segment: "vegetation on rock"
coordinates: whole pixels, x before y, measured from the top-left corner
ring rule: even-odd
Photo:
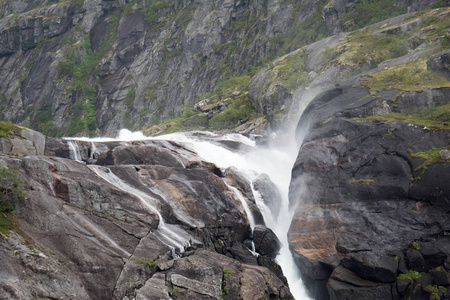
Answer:
[[[17,136],[20,136],[21,131],[22,133],[22,128],[18,126],[8,122],[0,121],[0,137],[9,138],[13,138]]]
[[[438,163],[444,163],[449,161],[447,160],[442,159],[440,155],[439,154],[440,151],[445,150],[450,150],[450,146],[445,146],[447,147],[437,148],[433,148],[427,151],[424,151],[415,153],[410,150],[408,152],[411,157],[425,160],[423,163],[414,170],[415,172],[422,171],[422,173],[424,173],[430,165]]]
[[[14,208],[15,203],[24,199],[24,195],[23,191],[24,187],[24,182],[20,176],[21,176],[16,167],[17,166],[12,165],[0,168],[0,231],[3,235],[7,235],[9,231],[13,228],[11,220],[11,216],[9,214]]]
[[[421,273],[417,272],[419,271],[409,270],[408,273],[400,274],[398,275],[398,279],[403,280],[410,280],[412,283],[415,280],[419,279],[421,277]]]

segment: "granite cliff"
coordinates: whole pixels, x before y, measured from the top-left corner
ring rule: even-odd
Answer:
[[[209,100],[214,101],[236,98],[240,101],[220,101],[219,110],[212,109],[186,123],[184,127],[210,128],[215,129],[233,128],[259,117],[246,92],[249,78],[275,58],[328,35],[346,30],[327,17],[332,9],[337,12],[333,20],[337,22],[354,10],[361,16],[359,1],[242,1],[238,0],[192,1],[70,0],[10,1],[2,0],[0,4],[0,98],[1,116],[3,120],[26,126],[52,136],[97,135],[114,136],[119,128],[139,129],[151,127],[163,120],[171,119],[189,112],[199,100],[205,99],[210,91],[219,98]],[[388,12],[364,21],[366,23],[410,10],[417,10],[437,1],[384,1],[382,8]],[[273,114],[259,109],[259,116],[269,120],[272,129],[277,127]],[[237,79],[226,86],[231,77]]]

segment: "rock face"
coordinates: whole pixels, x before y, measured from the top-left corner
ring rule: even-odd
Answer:
[[[70,142],[66,140],[48,139],[37,133],[24,130],[26,147],[9,138],[1,139],[1,145],[13,145],[7,152],[16,157],[9,157],[2,153],[1,166],[15,165],[24,183],[24,198],[13,202],[14,214],[7,214],[12,223],[13,230],[6,235],[0,237],[1,273],[0,293],[4,299],[56,298],[73,299],[205,299],[246,299],[254,297],[267,297],[271,299],[293,299],[285,279],[273,259],[279,248],[277,236],[264,227],[254,235],[262,255],[257,258],[244,244],[253,237],[248,219],[239,197],[249,202],[254,197],[239,187],[241,195],[237,195],[231,184],[239,179],[229,180],[215,165],[201,160],[188,145],[167,141],[117,142]],[[71,160],[67,157],[77,157],[80,161]],[[72,152],[78,148],[77,156]]]
[[[32,3],[25,1],[5,1],[0,4],[0,98],[1,118],[32,128],[53,136],[86,134],[114,136],[119,128],[140,129],[181,114],[188,108],[193,108],[199,96],[213,90],[218,82],[233,74],[250,74],[266,60],[293,50],[305,43],[297,31],[289,30],[295,26],[304,26],[311,33],[304,38],[315,41],[320,35],[327,36],[326,21],[330,33],[340,32],[339,19],[353,8],[355,1],[342,0],[330,1],[326,4],[322,1],[257,1],[199,0],[193,1],[169,0],[154,2],[147,0],[139,2],[111,0],[82,1],[74,0],[65,1],[39,0]],[[296,97],[291,91],[275,84],[268,89],[262,105],[254,104],[259,111],[265,113],[273,128],[278,126],[273,111],[289,109],[290,100],[286,105],[283,99]],[[398,1],[413,11],[424,8],[435,1]],[[329,78],[336,78],[337,72],[348,71],[336,68],[327,74]],[[311,22],[317,23],[323,30],[315,32]],[[324,22],[316,13],[323,9]],[[259,79],[267,84],[267,76]],[[319,69],[307,68],[318,74]],[[252,102],[259,102],[256,94]]]
[[[366,74],[354,77],[318,95],[308,106],[299,122],[297,130],[298,138],[303,142],[293,169],[290,190],[290,203],[296,212],[288,234],[289,242],[306,282],[316,299],[399,299],[403,298],[420,299],[436,294],[443,296],[448,285],[447,278],[449,270],[445,261],[450,258],[450,252],[447,247],[449,224],[449,178],[448,161],[437,153],[448,148],[450,141],[447,119],[431,116],[429,120],[440,122],[438,127],[430,128],[428,123],[421,123],[416,119],[392,119],[393,113],[417,116],[418,113],[446,107],[450,93],[447,80],[442,81],[445,87],[408,92],[397,89],[374,92],[370,80],[378,76],[379,69]],[[426,153],[439,157],[432,162],[426,162],[424,157],[415,153]],[[395,70],[405,60],[393,60],[389,68]],[[428,60],[428,67],[445,55],[441,53]],[[442,64],[432,69],[441,69]]]
[[[119,128],[138,129],[182,112],[187,107],[193,107],[198,95],[211,91],[222,77],[225,67],[232,72],[243,73],[259,60],[274,55],[281,45],[271,42],[270,38],[287,30],[297,16],[293,15],[292,4],[280,5],[280,1],[163,1],[155,3],[148,1],[139,2],[106,0],[84,1],[41,1],[37,2],[35,10],[27,1],[20,1],[21,5],[1,2],[0,8],[5,14],[0,20],[0,63],[2,67],[0,84],[1,118],[55,135],[65,134],[73,135],[88,131],[92,134],[113,136]],[[245,25],[250,19],[257,22],[251,31]],[[82,118],[89,115],[96,120],[89,122]],[[308,14],[315,7],[309,7],[301,13]],[[86,98],[91,102],[89,108],[85,103]],[[245,43],[241,40],[243,35],[247,36]]]

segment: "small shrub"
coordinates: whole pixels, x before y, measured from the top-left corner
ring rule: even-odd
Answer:
[[[448,34],[446,34],[441,38],[440,42],[442,47],[447,48],[449,48],[450,46],[450,34],[446,33]]]
[[[390,58],[395,58],[403,56],[407,54],[408,52],[408,45],[406,41],[402,40],[397,40],[399,41],[396,41],[390,45],[389,46],[388,50],[390,53]]]
[[[327,46],[325,46],[324,50],[322,52],[324,55],[328,60],[332,60],[332,59],[336,58],[336,52],[334,48]]]
[[[150,259],[146,260],[148,259],[136,259],[132,261],[134,262],[141,263],[147,266],[149,269],[155,266],[155,261]]]
[[[9,166],[0,168],[0,192],[1,196],[0,201],[0,213],[12,211],[16,202],[24,199],[24,195],[23,193],[24,187],[24,183],[16,166],[14,164]]]
[[[134,106],[135,96],[135,85],[131,85],[126,95],[125,99],[125,103],[129,111],[131,111],[132,110]]]
[[[8,138],[12,138],[16,136],[20,136],[21,131],[22,133],[22,128],[19,127],[11,123],[6,122],[4,121],[0,121],[0,137]]]

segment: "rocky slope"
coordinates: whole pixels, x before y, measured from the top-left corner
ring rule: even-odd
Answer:
[[[236,170],[220,170],[214,165],[201,160],[189,145],[167,141],[87,143],[46,138],[41,134],[26,129],[16,128],[1,140],[1,189],[2,193],[0,223],[1,236],[0,241],[0,292],[2,299],[58,298],[63,299],[247,299],[254,298],[293,299],[281,270],[273,260],[279,249],[279,242],[270,230],[265,227],[260,212],[256,207],[250,185]],[[240,197],[246,200],[257,224],[253,234]],[[250,251],[252,237],[259,256],[254,256]],[[76,153],[79,161],[69,159]]]
[[[357,1],[292,1],[288,0],[266,1],[246,1],[228,0],[206,1],[95,0],[91,1],[69,0],[11,1],[2,0],[0,4],[0,103],[2,119],[27,126],[53,136],[70,135],[114,135],[119,128],[141,129],[178,116],[190,108],[208,92],[213,92],[220,97],[222,83],[234,77],[240,82],[243,75],[246,80],[274,58],[330,34],[327,26],[340,32],[339,20],[354,10],[360,15],[360,7],[365,7]],[[233,101],[223,102],[223,110],[211,110],[184,126],[191,127],[219,129],[236,127],[255,118],[255,110],[245,92],[246,88],[232,83],[230,94],[236,89],[244,89],[240,102],[230,107]],[[395,9],[392,14],[424,8],[424,1],[386,1],[381,8]],[[211,119],[228,108],[229,112],[208,123]],[[274,116],[266,115],[271,124]],[[425,1],[427,5],[437,1]],[[329,14],[337,15],[330,19]]]
[[[442,27],[445,34],[430,44],[423,44],[424,35],[440,26],[422,28],[423,19],[411,16],[396,24],[380,23],[358,33],[371,34],[371,38],[395,36],[404,37],[415,50],[405,52],[403,56],[380,63],[376,68],[345,80],[320,94],[308,105],[297,127],[297,138],[302,144],[293,170],[290,191],[290,203],[296,211],[289,233],[289,241],[308,286],[316,299],[448,299],[449,274],[448,263],[450,256],[448,245],[449,215],[449,177],[448,166],[450,149],[449,116],[450,83],[448,58],[450,54],[447,47],[448,25]],[[346,42],[358,43],[366,50],[364,60],[376,59],[376,52],[370,52],[364,40],[355,36]],[[428,12],[428,16],[447,22],[449,9]],[[343,51],[334,61],[339,62],[347,60],[350,53]]]

